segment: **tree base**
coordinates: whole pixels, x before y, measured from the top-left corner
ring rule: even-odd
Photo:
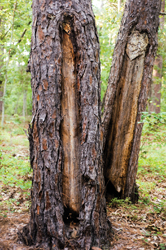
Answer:
[[[125,193],[126,194],[122,194],[122,190],[121,192],[117,192],[117,191],[111,182],[107,179],[105,180],[106,186],[106,198],[107,202],[112,202],[110,201],[114,198],[123,199],[130,198],[130,200],[133,204],[137,203],[139,198],[139,194],[138,190],[139,188],[137,184],[135,183],[133,187],[132,192],[129,196]]]
[[[107,219],[108,227],[109,227],[108,238],[103,241],[100,246],[96,245],[95,244],[90,247],[86,248],[85,244],[84,243],[90,239],[89,235],[86,240],[86,231],[84,236],[79,231],[77,232],[78,227],[77,229],[75,226],[75,230],[73,230],[70,225],[66,226],[66,236],[64,240],[64,243],[59,241],[55,238],[48,236],[50,235],[45,235],[45,238],[41,239],[40,238],[40,242],[36,242],[36,234],[32,236],[29,229],[30,225],[29,224],[25,226],[22,230],[18,232],[18,240],[22,242],[26,245],[28,246],[32,246],[32,245],[36,248],[34,249],[43,250],[64,250],[62,249],[68,250],[72,250],[76,249],[79,250],[83,250],[87,249],[89,250],[94,248],[92,247],[95,247],[104,250],[109,250],[110,248],[110,241],[113,240],[113,235],[114,233],[112,229],[112,225],[110,221],[108,220]],[[95,239],[95,243],[96,242],[100,240]]]

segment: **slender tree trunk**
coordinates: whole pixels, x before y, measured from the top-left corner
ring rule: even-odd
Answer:
[[[2,60],[3,53],[3,49],[4,51],[3,46],[4,45],[0,44],[0,116],[2,113],[2,105],[3,89],[3,83],[2,85],[3,81],[3,77],[1,73],[1,71],[3,64],[3,58]],[[0,34],[3,34],[3,27],[4,29],[3,25],[3,22],[1,16],[0,18]],[[2,6],[0,6],[0,10],[2,10]]]
[[[0,116],[2,113],[2,104],[3,90],[3,84],[1,83],[3,83],[2,79],[3,79],[1,75],[0,78]],[[3,51],[2,53],[3,49],[1,45],[0,46],[0,70],[1,70],[3,63],[2,57]]]
[[[118,14],[120,12],[121,4],[121,0],[118,0]]]
[[[14,114],[17,114],[18,106],[19,98],[17,98],[16,105],[15,104]]]
[[[25,243],[29,245],[34,244],[45,249],[91,249],[94,245],[106,249],[109,244],[110,226],[106,214],[106,205],[104,193],[104,182],[100,136],[100,76],[99,43],[90,0],[79,2],[75,0],[68,2],[61,0],[47,3],[43,0],[39,1],[33,0],[33,23],[30,67],[31,67],[33,98],[33,117],[32,126],[29,130],[30,152],[31,165],[33,169],[33,181],[31,215],[29,225],[24,228],[20,236]]]
[[[2,81],[0,79],[0,116],[2,112],[2,100],[1,100],[3,96],[3,92]]]
[[[151,112],[160,113],[161,99],[161,90],[162,76],[162,72],[163,60],[162,55],[158,54],[155,59],[153,73],[153,79],[150,90],[150,96],[149,112]],[[160,19],[160,29],[163,30],[164,28],[164,21],[165,17],[163,15]],[[165,8],[165,0],[162,0],[161,8],[161,12],[164,12]],[[163,44],[159,44],[159,46],[163,46]]]
[[[162,70],[163,60],[161,55],[157,55],[155,59],[154,67],[153,72],[153,79],[150,90],[150,93],[149,98],[150,96],[149,110],[150,114],[152,112],[158,113],[156,114],[160,113],[161,97],[161,88],[162,74]]]
[[[24,120],[26,117],[26,108],[27,96],[27,92],[28,91],[24,90],[23,97],[23,114]]]
[[[10,57],[10,47],[12,43],[13,37],[14,21],[15,13],[17,5],[17,0],[16,0],[14,6],[13,14],[12,25],[11,35],[10,42],[9,50],[7,58],[6,67],[5,81],[4,83],[3,90],[3,94],[2,109],[2,114],[1,125],[3,128],[4,123],[5,113],[5,99],[7,86],[8,76],[8,68]]]
[[[159,16],[161,1],[151,0],[143,0],[138,2],[137,0],[130,1],[128,0],[125,5],[125,9],[117,41],[114,52],[113,59],[105,101],[105,108],[102,121],[103,125],[103,139],[105,166],[105,177],[108,182],[108,192],[121,198],[130,197],[133,201],[138,198],[135,194],[136,188],[135,184],[137,169],[141,134],[143,125],[139,122],[141,117],[141,113],[145,111],[152,74],[153,65],[157,47],[157,33],[159,22]]]

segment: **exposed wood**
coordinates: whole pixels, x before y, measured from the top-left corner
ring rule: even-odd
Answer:
[[[138,102],[141,87],[141,83],[143,74],[145,54],[146,48],[148,44],[148,38],[145,33],[141,34],[137,31],[133,31],[129,37],[126,50],[126,54],[124,59],[120,82],[119,83],[116,94],[114,106],[114,112],[112,116],[111,125],[109,136],[111,136],[107,140],[107,146],[110,150],[106,152],[105,158],[106,166],[109,166],[105,170],[105,175],[111,182],[114,186],[118,192],[122,192],[123,197],[124,196],[125,186],[126,184],[127,170],[133,138],[134,131],[137,114]]]
[[[159,16],[161,1],[149,0],[143,0],[139,2],[136,0],[131,1],[127,0],[125,5],[125,9],[114,52],[113,58],[105,100],[105,107],[102,120],[103,128],[103,140],[105,167],[105,178],[109,178],[110,182],[114,185],[116,191],[121,198],[130,197],[134,200],[135,192],[135,182],[136,176],[142,124],[139,123],[141,117],[141,113],[145,111],[152,74],[153,65],[157,47],[157,33],[159,22]],[[133,32],[137,34],[134,39],[134,45],[130,52],[129,45],[132,40]],[[113,191],[112,188],[109,192]]]
[[[62,46],[63,55],[62,70],[62,98],[61,102],[62,110],[62,115],[63,119],[61,129],[62,142],[63,146],[64,156],[63,179],[63,202],[65,207],[67,207],[72,211],[79,213],[80,207],[81,195],[80,197],[81,187],[80,159],[80,141],[81,137],[80,124],[79,114],[78,99],[78,92],[76,82],[75,56],[73,45],[71,39],[71,31],[73,34],[72,28],[69,23],[64,23],[63,31]]]

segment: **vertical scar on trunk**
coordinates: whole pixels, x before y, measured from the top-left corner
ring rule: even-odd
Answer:
[[[140,92],[144,66],[145,54],[148,43],[148,38],[146,34],[141,34],[137,31],[133,31],[128,40],[124,62],[121,76],[119,82],[115,101],[114,110],[114,114],[111,123],[111,128],[108,140],[107,141],[107,147],[110,149],[107,151],[108,159],[106,163],[106,170],[105,175],[112,183],[115,187],[118,192],[124,193],[126,182],[127,174],[127,170],[130,157],[135,126],[137,116],[138,100]]]
[[[62,49],[63,53],[62,74],[62,101],[61,99],[62,115],[63,119],[61,128],[61,132],[63,147],[64,156],[63,167],[63,198],[64,206],[70,210],[74,212],[79,213],[80,203],[80,185],[81,185],[79,165],[80,132],[79,125],[79,111],[77,94],[76,79],[75,60],[75,56],[71,33],[72,32],[70,24],[66,23],[63,26],[63,30]]]

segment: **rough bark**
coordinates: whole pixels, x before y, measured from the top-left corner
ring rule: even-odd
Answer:
[[[108,191],[114,193],[122,198],[131,197],[133,201],[138,197],[135,194],[136,189],[135,185],[141,134],[143,125],[139,122],[141,117],[141,113],[145,111],[152,74],[153,65],[157,47],[157,34],[159,22],[159,14],[161,1],[149,0],[141,0],[138,4],[138,0],[128,1],[126,3],[123,17],[114,52],[112,65],[109,78],[108,86],[105,98],[105,107],[102,120],[103,126],[103,141],[105,165],[105,178],[111,182],[109,186],[115,186]]]
[[[32,124],[29,130],[30,152],[31,165],[33,169],[33,178],[31,216],[29,224],[21,231],[20,236],[25,243],[29,245],[33,244],[48,249],[90,249],[94,246],[105,248],[109,243],[110,226],[107,220],[106,211],[106,204],[104,194],[104,179],[102,167],[102,158],[100,140],[100,76],[99,43],[90,0],[80,2],[76,0],[69,1],[55,1],[33,0],[33,20],[31,54],[30,65],[32,78],[31,82],[33,93],[33,115]]]
[[[150,89],[150,96],[149,94],[150,101],[148,109],[149,107],[149,112],[152,113],[150,112],[160,113],[161,99],[161,94],[162,76],[162,72],[163,60],[162,55],[158,54],[155,59],[153,73],[153,78]],[[164,26],[164,21],[165,17],[163,15],[160,19],[160,29],[163,30]],[[161,7],[161,12],[163,13],[165,9],[165,0],[162,0]],[[159,47],[164,45],[160,44],[159,43]]]

